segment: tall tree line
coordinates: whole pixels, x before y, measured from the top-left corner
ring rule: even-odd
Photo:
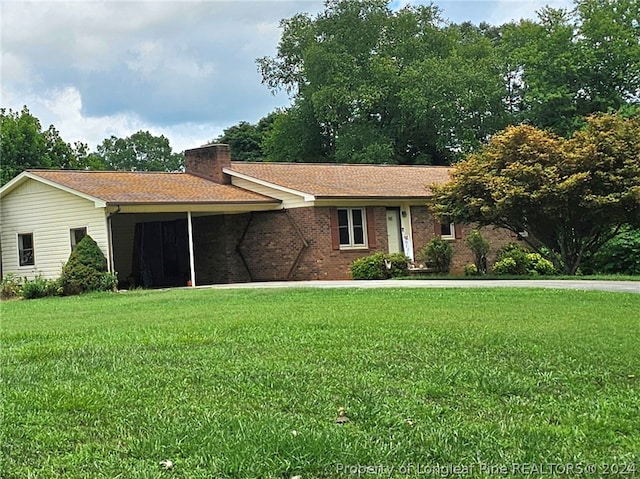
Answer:
[[[640,101],[640,5],[638,0],[577,0],[573,11],[543,8],[535,21],[524,20],[499,26],[447,23],[436,6],[409,6],[395,12],[389,8],[385,0],[329,0],[319,15],[298,14],[281,22],[283,32],[275,56],[257,59],[263,82],[271,91],[287,91],[293,100],[289,108],[270,114],[269,129],[243,124],[243,131],[253,135],[250,158],[277,161],[322,161],[413,164],[448,164],[475,150],[506,125],[523,123],[547,129],[566,138],[585,124],[585,117],[591,113],[624,110],[635,112]],[[238,126],[227,129],[217,140],[224,141],[242,134]]]

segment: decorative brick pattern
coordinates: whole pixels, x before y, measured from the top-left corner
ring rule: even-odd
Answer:
[[[241,257],[237,252],[236,247],[249,220],[250,214],[240,214],[238,215],[217,215],[198,217],[193,218],[196,284],[210,284],[247,282],[251,279]]]
[[[289,279],[289,274],[296,262],[300,253],[305,247],[304,241],[299,232],[289,217],[287,212],[283,210],[266,212],[256,212],[251,215],[244,237],[239,245],[239,249],[247,265],[251,278],[255,281],[264,281],[285,280]]]

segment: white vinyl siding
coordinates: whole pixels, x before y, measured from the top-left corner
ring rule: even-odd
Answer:
[[[46,278],[55,279],[60,275],[62,265],[67,261],[70,254],[70,230],[86,224],[87,232],[98,244],[107,257],[108,244],[105,214],[103,208],[96,208],[94,202],[30,179],[2,198],[0,221],[1,227],[3,274],[12,273],[32,279],[39,274]],[[33,265],[19,266],[18,234],[32,233],[35,253],[35,261]]]

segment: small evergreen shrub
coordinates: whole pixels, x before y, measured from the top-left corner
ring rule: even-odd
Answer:
[[[19,297],[22,295],[23,283],[21,279],[14,273],[9,273],[3,277],[0,283],[0,299],[10,299]]]
[[[66,263],[63,268],[60,282],[62,289],[64,295],[74,295],[92,291],[102,291],[113,288],[114,279],[112,274],[107,272],[107,263],[106,258],[95,241],[88,234],[79,242]]]
[[[421,261],[428,267],[439,273],[449,273],[453,254],[453,250],[451,244],[447,241],[440,238],[434,238],[426,245],[418,255]]]
[[[408,274],[408,262],[411,260],[402,253],[386,254],[381,252],[377,252],[372,255],[356,259],[350,266],[350,271],[351,277],[355,280],[377,280],[405,276]]]
[[[350,271],[351,275],[354,280],[374,280],[385,279],[384,253],[379,252],[372,255],[359,258],[354,261],[350,266]]]
[[[466,240],[467,246],[471,249],[474,254],[476,273],[474,274],[486,274],[487,270],[487,255],[490,249],[490,244],[481,234],[476,228],[467,235]],[[466,273],[466,267],[465,269],[465,275]]]
[[[50,280],[43,278],[39,275],[32,280],[27,280],[24,282],[22,294],[25,299],[35,299],[58,295],[62,292],[58,281],[54,280]]]
[[[540,275],[551,275],[556,274],[556,270],[552,262],[544,258],[538,253],[530,253],[526,255],[529,262],[528,270],[529,274]]]
[[[114,273],[105,272],[102,276],[99,291],[116,291],[118,287],[118,283],[119,281],[117,275]]]
[[[387,265],[385,265],[388,271],[389,278],[403,277],[408,275],[408,266],[411,259],[402,253],[394,253],[392,254],[387,254],[385,259],[387,260]]]
[[[515,259],[511,257],[506,257],[496,262],[493,268],[493,273],[496,275],[518,275],[520,270],[517,263]]]

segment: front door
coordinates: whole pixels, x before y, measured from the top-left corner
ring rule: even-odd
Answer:
[[[401,231],[400,210],[396,208],[390,208],[386,210],[387,221],[388,253],[399,253],[403,252],[402,238]]]

